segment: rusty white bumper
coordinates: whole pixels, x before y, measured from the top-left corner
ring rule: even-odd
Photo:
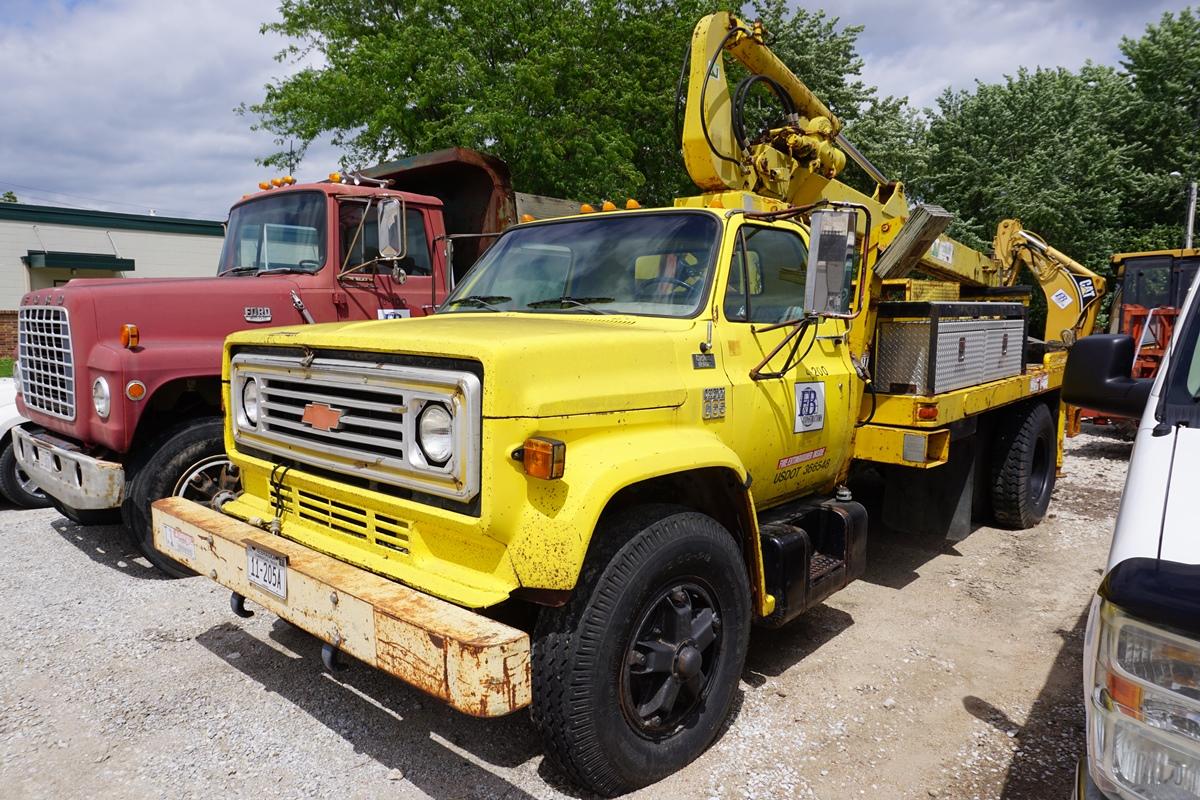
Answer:
[[[173,497],[153,503],[154,546],[164,553],[357,658],[435,696],[462,712],[481,717],[501,716],[531,703],[530,644],[526,633],[343,562],[190,501]],[[248,544],[286,557],[286,598],[280,598],[252,584],[246,576]]]
[[[68,507],[81,510],[100,510],[120,507],[124,495],[125,475],[122,464],[98,459],[81,452],[76,445],[45,431],[18,426],[12,429],[15,459],[39,488]]]

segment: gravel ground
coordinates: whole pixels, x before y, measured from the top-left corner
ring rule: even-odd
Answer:
[[[317,641],[264,612],[242,621],[228,611],[228,593],[203,578],[167,581],[131,552],[118,528],[79,528],[50,511],[0,511],[0,619],[8,644],[0,653],[0,792],[5,797],[323,797],[580,798],[544,760],[526,713],[488,722],[459,715],[400,683],[360,665],[334,677],[322,672]],[[1079,689],[1080,651],[1088,603],[1101,574],[1131,444],[1095,430],[1070,441],[1066,475],[1059,480],[1048,520],[1023,534],[981,527],[960,543],[872,531],[868,574],[784,631],[755,631],[733,722],[713,747],[689,768],[633,796],[656,798],[1068,798],[1073,767],[1082,747],[1083,715]]]

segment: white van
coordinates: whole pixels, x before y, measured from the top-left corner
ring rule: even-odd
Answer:
[[[1140,420],[1105,574],[1091,607],[1082,657],[1088,751],[1080,763],[1074,797],[1078,800],[1200,800],[1200,348],[1200,311],[1195,283],[1189,291],[1173,340],[1157,378],[1138,381],[1129,378],[1135,347],[1130,336],[1091,336],[1073,346],[1062,387],[1065,402]]]

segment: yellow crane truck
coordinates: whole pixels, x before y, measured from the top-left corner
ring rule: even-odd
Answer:
[[[839,120],[764,46],[762,30],[721,12],[699,22],[693,40],[683,145],[688,170],[703,192],[666,208],[613,207],[515,226],[500,237],[432,317],[239,332],[225,343],[226,446],[245,487],[205,506],[177,497],[154,503],[154,542],[164,553],[231,589],[233,611],[248,617],[248,599],[324,640],[323,659],[332,670],[346,653],[475,716],[499,716],[528,706],[550,757],[578,784],[611,796],[655,781],[692,761],[709,745],[729,714],[753,624],[778,628],[863,574],[868,515],[846,487],[853,465],[877,464],[888,476],[887,523],[900,530],[936,526],[960,536],[978,511],[1012,529],[1034,526],[1046,511],[1061,455],[1060,386],[1066,355],[1061,345],[1027,343],[1025,304],[1008,276],[1012,260],[989,258],[941,235],[950,217],[936,206],[909,207],[900,184],[887,181],[841,137]],[[783,122],[748,139],[742,131],[744,85],[731,95],[723,54],[738,58],[785,106]],[[836,180],[847,151],[879,179],[871,197]],[[1058,325],[1060,344],[1089,325],[1075,295],[1076,314]]]

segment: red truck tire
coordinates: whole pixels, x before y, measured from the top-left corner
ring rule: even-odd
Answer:
[[[186,577],[194,574],[191,570],[155,549],[152,540],[151,503],[164,497],[178,495],[206,503],[217,490],[220,473],[231,464],[225,452],[223,436],[223,420],[219,417],[204,417],[185,422],[167,430],[142,449],[148,456],[135,468],[122,509],[126,529],[131,541],[156,568],[172,577]]]

